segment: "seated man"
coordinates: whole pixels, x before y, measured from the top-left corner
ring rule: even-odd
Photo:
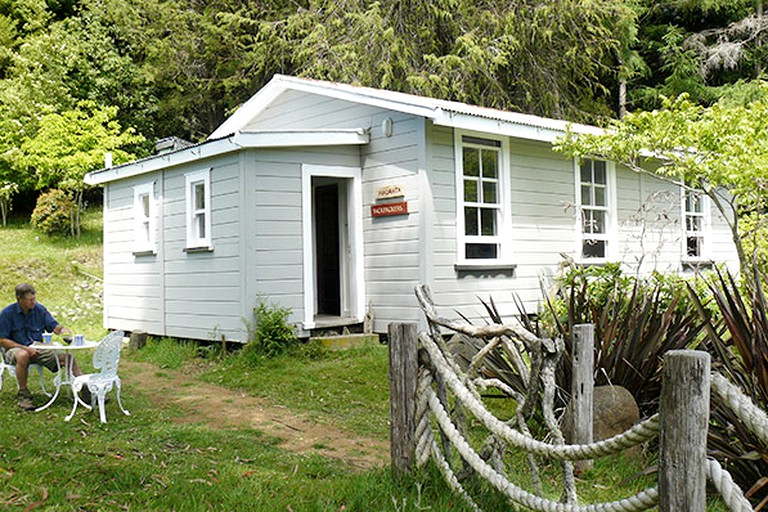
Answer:
[[[59,365],[65,366],[65,355],[57,356],[55,352],[50,350],[39,351],[31,345],[35,342],[42,342],[42,333],[49,332],[60,334],[67,329],[57,322],[42,304],[37,303],[35,290],[30,284],[20,284],[14,289],[17,302],[9,305],[0,312],[0,344],[6,351],[6,362],[15,365],[19,390],[18,395],[18,405],[25,410],[35,409],[31,394],[27,388],[28,366],[31,361],[42,365],[54,372],[59,371],[56,358],[59,357]],[[76,376],[82,373],[74,360],[71,372]],[[88,390],[84,388],[82,395],[87,404],[91,401]]]

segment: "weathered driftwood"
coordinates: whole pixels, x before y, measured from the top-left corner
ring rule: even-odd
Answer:
[[[537,403],[541,403],[547,427],[555,443],[564,444],[564,438],[555,418],[553,408],[555,390],[554,371],[564,349],[562,341],[540,338],[526,329],[521,323],[503,324],[491,324],[476,326],[460,321],[445,318],[438,315],[428,286],[418,286],[415,290],[418,301],[427,318],[430,336],[440,348],[457,375],[463,375],[462,379],[473,393],[479,396],[473,381],[468,374],[464,374],[452,358],[440,331],[440,327],[475,338],[488,340],[492,346],[503,343],[510,361],[520,376],[525,376],[525,397],[518,405],[516,417],[519,429],[529,435],[527,431],[526,419],[531,416]],[[573,473],[573,463],[569,461],[562,461],[564,484],[563,500],[568,503],[576,503],[575,479]],[[531,362],[530,370],[525,364],[519,350],[512,346],[510,340],[520,341],[525,349]],[[491,352],[492,347],[475,356],[469,367],[472,371],[480,366],[482,358]],[[540,487],[537,467],[532,457],[530,457],[532,477],[536,487]],[[543,396],[539,402],[539,393],[543,387]],[[444,447],[444,451],[448,453],[449,447]]]
[[[687,351],[670,351],[665,357],[660,414],[604,441],[566,446],[553,415],[554,370],[563,349],[562,341],[544,340],[525,344],[541,349],[528,355],[532,362],[526,397],[495,379],[469,378],[456,364],[441,335],[439,326],[459,327],[460,322],[446,321],[435,314],[427,289],[422,303],[432,308],[428,315],[429,333],[418,334],[422,378],[418,386],[419,435],[414,444],[419,446],[418,465],[423,464],[431,456],[453,490],[461,494],[474,510],[479,510],[465,490],[452,467],[455,463],[451,450],[460,455],[465,468],[483,478],[503,493],[515,504],[535,510],[554,512],[561,510],[604,510],[638,512],[657,506],[663,512],[705,510],[706,478],[711,480],[731,510],[750,511],[751,506],[731,477],[714,460],[706,461],[706,436],[708,424],[710,381],[709,355],[703,352]],[[564,461],[593,459],[636,447],[656,435],[660,437],[659,487],[642,490],[633,496],[616,501],[579,507],[576,502],[573,474],[564,462],[563,500],[572,504],[565,505],[543,498],[538,483],[533,483],[539,494],[533,494],[517,486],[506,477],[502,460],[507,443],[528,453]],[[521,401],[513,420],[501,422],[486,409],[479,398],[477,387],[494,386]],[[526,417],[521,414],[530,406],[524,402],[536,397],[543,386],[541,406],[553,443],[545,443],[532,438],[526,428]],[[465,409],[492,433],[477,454],[454,422],[463,420],[450,412],[459,403],[462,417]],[[477,328],[464,324],[456,331],[477,339],[488,333],[513,332],[514,329]],[[430,421],[437,421],[446,440],[441,451],[435,441],[429,426]],[[592,366],[583,347],[574,355],[586,369]],[[761,410],[760,419],[754,418],[760,429],[768,431],[768,419]],[[575,345],[580,345],[579,338],[591,338],[588,327],[586,331],[577,329]],[[474,358],[469,366],[476,369],[482,366],[481,358]],[[581,392],[580,376],[573,390]],[[446,396],[448,388],[452,393],[450,403]],[[715,378],[715,387],[724,386]],[[410,444],[406,436],[402,446]],[[492,351],[485,349],[483,358]],[[499,348],[498,341],[491,341]]]

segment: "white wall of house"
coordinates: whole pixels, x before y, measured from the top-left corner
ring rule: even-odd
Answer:
[[[243,197],[240,191],[240,167],[238,154],[233,154],[214,159],[200,161],[165,171],[163,210],[164,214],[163,241],[164,250],[165,332],[171,336],[198,338],[203,334],[209,339],[216,339],[223,335],[230,339],[242,339],[244,306],[240,301],[241,281],[240,277],[241,261],[240,241],[241,227],[239,212]],[[211,206],[211,239],[213,250],[209,252],[185,252],[187,223],[185,186],[187,173],[206,170],[210,168]]]
[[[212,339],[222,335],[240,340],[243,331],[240,274],[240,237],[239,205],[241,201],[239,157],[233,154],[226,157],[199,161],[193,164],[141,175],[110,183],[105,196],[104,223],[105,249],[104,253],[105,277],[105,325],[109,328],[144,331],[158,335]],[[211,212],[212,252],[186,252],[186,211],[185,178],[186,173],[208,169],[211,177]],[[134,187],[153,183],[156,206],[156,251],[136,253],[134,245]]]
[[[290,91],[282,96],[245,129],[283,129],[300,127],[304,129],[363,128],[370,131],[370,144],[359,148],[357,164],[362,168],[364,249],[365,303],[372,305],[375,329],[385,333],[389,322],[406,320],[419,321],[420,314],[413,290],[416,283],[424,282],[426,265],[423,256],[428,247],[428,241],[422,220],[423,208],[421,192],[426,166],[424,140],[425,136],[423,119],[401,113],[355,104],[341,100],[313,97]],[[376,191],[381,185],[398,184],[403,186],[409,210],[409,215],[374,218],[370,215],[370,206],[376,203]],[[392,122],[391,136],[384,135],[382,125],[388,117]]]
[[[508,234],[512,239],[514,270],[456,270],[456,191],[453,130],[442,127],[432,127],[429,131],[430,149],[429,198],[433,218],[427,239],[432,240],[433,251],[424,255],[431,272],[429,280],[439,307],[449,316],[457,310],[477,322],[489,318],[479,298],[487,302],[491,297],[503,316],[512,316],[519,313],[512,294],[521,297],[528,313],[537,312],[542,306],[542,282],[547,288],[562,270],[566,260],[563,255],[578,260],[578,230],[575,205],[575,167],[572,160],[553,152],[549,144],[511,139],[509,146],[510,171],[511,224]],[[652,271],[679,272],[684,270],[681,192],[679,187],[647,174],[640,174],[621,167],[615,170],[616,199],[615,220],[618,234],[616,256],[628,274],[647,275]],[[708,257],[736,269],[735,254],[724,220],[712,211],[709,237],[712,243]]]
[[[510,241],[506,265],[490,268],[458,267],[456,133],[453,128],[435,125],[420,116],[291,90],[278,96],[241,131],[295,129],[308,130],[365,129],[371,141],[366,145],[243,149],[106,183],[105,192],[105,325],[109,328],[146,331],[152,334],[203,339],[245,340],[255,307],[261,300],[291,309],[295,323],[311,317],[305,298],[306,226],[306,168],[361,168],[363,249],[363,282],[351,284],[365,291],[364,303],[372,306],[375,331],[385,332],[390,321],[424,322],[412,290],[422,282],[431,286],[440,311],[450,317],[459,311],[476,321],[488,318],[478,298],[493,299],[503,317],[518,314],[512,294],[522,297],[527,313],[537,312],[542,299],[540,283],[550,284],[564,262],[563,255],[578,259],[580,236],[576,210],[577,168],[572,160],[553,152],[549,143],[507,137],[502,140],[509,173],[502,192],[509,211],[503,235]],[[611,260],[620,259],[628,272],[679,271],[683,268],[683,227],[680,189],[651,176],[617,168],[611,198],[615,203]],[[186,174],[210,169],[212,251],[186,252]],[[134,191],[152,182],[157,203],[155,253],[136,253],[134,245]],[[725,222],[715,213],[708,219],[708,259],[735,263],[735,255]],[[371,214],[378,188],[388,185],[402,186],[409,214],[374,218]]]
[[[162,249],[158,246],[158,256],[142,258],[138,260],[134,256],[134,187],[150,183],[155,183],[154,192],[156,197],[161,194],[162,174],[158,172],[111,183],[105,188],[104,203],[104,247],[103,252],[104,264],[104,326],[115,329],[143,330],[147,332],[162,334],[164,329],[163,282]]]
[[[291,309],[292,313],[291,322],[300,323],[305,317],[304,305],[303,254],[305,249],[302,228],[302,166],[322,166],[352,168],[359,167],[359,150],[355,147],[336,147],[330,148],[271,149],[250,150],[246,152],[243,161],[247,199],[244,205],[244,231],[242,235],[245,244],[242,250],[246,258],[242,276],[245,287],[243,301],[248,306],[249,320],[252,320],[252,310],[262,301]]]

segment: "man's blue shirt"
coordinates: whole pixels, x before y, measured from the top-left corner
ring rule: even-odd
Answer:
[[[17,343],[28,346],[35,342],[42,342],[42,332],[52,332],[58,323],[44,306],[38,303],[25,316],[18,302],[9,305],[0,312],[0,338],[10,339]]]

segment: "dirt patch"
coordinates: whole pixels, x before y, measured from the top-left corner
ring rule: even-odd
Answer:
[[[175,405],[184,411],[177,421],[185,423],[200,423],[214,429],[251,428],[280,439],[278,447],[298,453],[314,453],[341,460],[353,467],[364,470],[389,464],[389,447],[386,442],[365,438],[315,421],[300,413],[272,404],[267,400],[199,381],[188,373],[157,368],[153,364],[121,361],[121,377],[125,385],[140,387],[153,403],[159,406]]]

